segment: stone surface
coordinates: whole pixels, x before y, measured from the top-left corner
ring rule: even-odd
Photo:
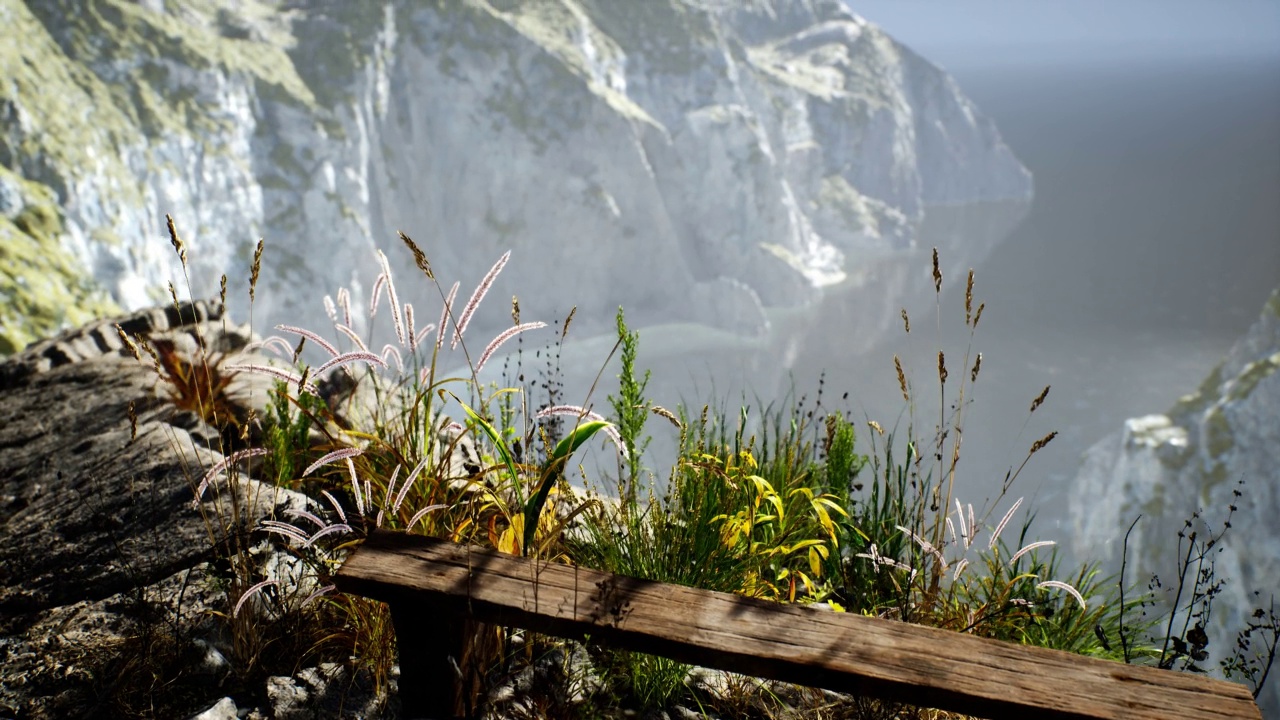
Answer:
[[[421,3],[246,0],[230,11],[211,5],[102,0],[88,13],[85,0],[1,0],[0,28],[23,41],[0,43],[0,74],[14,79],[0,88],[0,162],[6,209],[24,203],[41,210],[0,223],[7,247],[56,266],[57,283],[0,285],[0,291],[28,310],[4,323],[11,351],[33,337],[18,325],[38,316],[41,331],[79,320],[54,313],[69,288],[82,307],[99,287],[126,309],[155,303],[169,280],[189,277],[195,296],[212,295],[224,271],[232,283],[231,306],[242,317],[254,240],[268,243],[255,313],[268,327],[282,321],[320,329],[328,323],[317,296],[349,287],[359,317],[375,274],[374,247],[407,259],[394,231],[413,234],[438,269],[468,284],[504,250],[513,249],[513,266],[498,291],[523,297],[528,317],[552,319],[579,305],[577,324],[589,331],[607,329],[619,304],[636,323],[693,322],[754,336],[768,324],[760,309],[811,304],[823,286],[866,271],[867,263],[910,253],[929,208],[1030,198],[1030,176],[951,78],[833,0],[759,0],[749,3],[572,1]],[[438,308],[438,291],[404,273],[401,299]],[[174,214],[188,246],[185,274],[164,230],[164,213]],[[483,335],[507,324],[498,302],[474,324]],[[981,252],[962,246],[943,249],[948,262],[973,266]]]
[[[232,671],[226,656],[232,653],[212,616],[228,609],[226,575],[209,562],[232,527],[251,527],[287,508],[316,510],[304,496],[242,478],[235,492],[216,482],[193,507],[194,490],[208,467],[221,460],[226,439],[190,412],[177,411],[149,356],[142,363],[124,349],[116,324],[155,347],[170,347],[189,360],[198,338],[211,353],[225,353],[226,362],[237,363],[252,335],[223,317],[221,305],[203,302],[138,313],[93,324],[35,344],[0,366],[0,717],[64,718],[110,696],[113,683],[137,681],[137,672],[119,664],[131,654],[173,653],[173,663],[187,663],[194,685],[207,684],[209,702]],[[266,540],[247,553],[263,578],[287,581],[297,574],[296,560]],[[245,408],[259,408],[269,386],[242,374],[227,388],[227,398]],[[174,646],[172,627],[184,641]],[[113,705],[98,710],[112,715]]]
[[[1215,661],[1231,649],[1248,613],[1258,605],[1253,590],[1262,590],[1263,600],[1280,585],[1280,436],[1280,288],[1273,293],[1260,316],[1195,392],[1183,397],[1168,412],[1128,420],[1122,430],[1099,442],[1087,452],[1070,500],[1070,516],[1075,528],[1075,549],[1079,557],[1112,558],[1118,566],[1124,531],[1137,516],[1142,516],[1129,539],[1130,579],[1141,582],[1155,572],[1168,584],[1176,567],[1177,533],[1191,513],[1200,510],[1214,532],[1220,531],[1230,506],[1237,506],[1226,541],[1214,555],[1217,578],[1226,582],[1213,608],[1210,649]],[[1280,684],[1272,682],[1264,705],[1280,711]]]

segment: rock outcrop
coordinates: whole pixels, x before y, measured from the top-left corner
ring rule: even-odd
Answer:
[[[268,243],[255,318],[326,327],[318,296],[350,287],[358,317],[377,269],[371,253],[379,245],[401,253],[395,230],[412,233],[437,268],[468,283],[507,248],[515,252],[500,292],[520,294],[529,316],[552,318],[577,305],[579,327],[605,329],[620,304],[636,322],[696,322],[751,336],[766,324],[764,309],[811,303],[820,287],[864,272],[876,261],[909,253],[929,208],[1030,198],[1030,176],[951,78],[833,0],[757,0],[747,3],[469,0],[445,3],[246,0],[234,8],[159,1],[0,0],[0,74],[11,80],[0,86],[0,247],[22,262],[0,273],[0,296],[21,314],[0,317],[8,352],[72,317],[59,313],[68,292],[85,313],[150,305],[184,272],[166,240],[162,216],[173,214],[187,238],[191,294],[213,296],[221,272],[242,287],[258,237]],[[402,299],[439,305],[437,290],[402,279]],[[949,263],[970,267],[986,249],[943,248]],[[506,324],[496,303],[475,321],[482,334]],[[38,262],[57,269],[44,284],[22,280]],[[243,292],[231,292],[232,309],[245,318]]]
[[[288,509],[314,508],[304,496],[244,477],[237,487],[214,486],[193,506],[194,491],[207,469],[222,459],[227,439],[193,413],[177,410],[148,355],[140,362],[127,352],[115,325],[157,347],[169,347],[192,363],[191,349],[202,347],[235,363],[251,338],[246,328],[230,325],[219,305],[197,301],[93,324],[36,344],[0,365],[0,627],[0,716],[48,718],[116,715],[120,683],[137,683],[138,664],[147,654],[167,652],[159,639],[183,644],[162,657],[189,662],[188,674],[204,678],[210,701],[231,671],[224,656],[230,654],[213,613],[227,612],[229,576],[209,562],[229,555],[215,550],[237,532]],[[284,577],[297,571],[288,557],[266,541],[248,552],[262,577]],[[226,387],[226,398],[244,407],[260,407],[268,388],[243,374]]]
[[[1128,420],[1124,428],[1089,449],[1071,495],[1070,512],[1078,557],[1119,558],[1125,529],[1138,515],[1142,516],[1129,539],[1130,580],[1139,580],[1155,572],[1167,581],[1176,566],[1177,535],[1192,512],[1199,511],[1215,531],[1220,530],[1230,507],[1235,506],[1227,541],[1214,554],[1217,578],[1226,582],[1214,606],[1211,649],[1218,658],[1229,652],[1235,640],[1233,633],[1244,627],[1245,617],[1260,601],[1252,592],[1261,589],[1263,605],[1280,576],[1280,430],[1280,288],[1272,294],[1260,317],[1195,392],[1180,399],[1168,412]],[[1271,707],[1280,708],[1280,693],[1272,682]]]

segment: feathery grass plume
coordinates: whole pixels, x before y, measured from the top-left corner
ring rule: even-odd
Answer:
[[[567,336],[568,330],[577,310],[577,306],[573,306],[567,316],[562,327],[561,335],[562,339]]]
[[[517,296],[513,294],[511,302],[511,316],[513,321],[513,325],[520,325],[520,308]]]
[[[597,413],[581,406],[567,405],[557,405],[542,409],[536,413],[535,417],[540,419],[556,415],[571,416],[585,420],[606,423],[600,430],[606,434],[616,447],[620,456],[626,459],[629,455],[616,426]]]
[[[342,312],[343,324],[350,326],[351,322],[350,294],[347,288],[343,287],[337,291],[337,303]]]
[[[243,460],[269,454],[270,450],[263,448],[251,448],[232,453],[213,465],[206,473],[198,485],[191,503],[191,507],[198,507],[205,491],[217,476],[229,467]]]
[[[344,335],[354,343],[359,350],[368,351],[368,347],[355,331],[346,324],[338,324],[334,326],[336,330]]]
[[[187,267],[187,257],[184,245],[176,230],[175,224],[171,215],[166,214],[166,222],[172,245],[179,256],[180,262],[184,269]]]
[[[995,550],[1000,536],[1006,526],[1022,503],[1024,498],[1018,498],[1006,513],[993,531],[988,544],[988,550]]]
[[[1037,584],[1037,589],[1043,589],[1048,588],[1061,590],[1071,595],[1079,605],[1082,611],[1087,610],[1087,604],[1083,596],[1076,588],[1069,584],[1061,581],[1051,580],[1043,581]]]
[[[315,343],[321,347],[332,357],[336,357],[341,354],[334,346],[322,337],[312,331],[295,326],[282,324],[275,326],[275,329],[287,333],[298,335]]]
[[[1033,444],[1029,452],[1029,455],[1033,455],[1051,442],[1057,436],[1058,432],[1057,431],[1053,431],[1048,434]]]
[[[960,536],[966,549],[968,548],[971,540],[970,531],[970,526],[966,525],[963,507],[959,499],[956,497],[955,502],[957,510],[957,516],[960,527]]]
[[[1034,413],[1037,408],[1041,406],[1048,394],[1051,386],[1047,385],[1037,397],[1033,401],[1029,411]]]
[[[1045,540],[1030,543],[1024,546],[1013,555],[1008,563],[1009,567],[1014,567],[1019,559],[1026,554],[1040,548],[1055,546],[1057,542],[1053,541]]]
[[[434,280],[435,277],[427,259],[425,254],[407,234],[402,231],[398,231],[398,235],[414,256],[415,263],[428,279]]]
[[[417,332],[413,340],[412,349],[416,350],[417,347],[422,345],[423,341],[433,332],[436,330],[436,324],[428,323],[427,325],[417,330]]]
[[[966,325],[971,325],[971,315],[973,295],[973,290],[975,277],[974,270],[971,268],[968,273],[965,296]]]
[[[251,342],[245,346],[245,351],[260,350],[271,351],[283,358],[289,358],[293,357],[293,347],[288,344],[284,339],[278,336],[270,336],[262,340]]]
[[[920,536],[910,529],[898,524],[896,529],[909,537],[926,553],[933,556],[943,570],[947,569],[949,565],[941,551],[935,546],[927,540]]]
[[[225,305],[226,300],[227,288],[227,276],[224,272],[220,278],[219,303]]]
[[[424,517],[429,513],[436,510],[447,508],[449,505],[441,504],[433,504],[422,508],[413,515],[405,526],[406,533]]]
[[[498,335],[486,347],[477,362],[475,372],[477,373],[481,370],[500,346],[508,340],[517,335],[526,331],[547,327],[545,322],[538,321],[526,323],[509,328]]]
[[[387,277],[385,273],[380,273],[375,280],[371,293],[370,304],[369,319],[373,320],[376,316],[381,301],[382,291],[385,287],[387,281]]]
[[[899,357],[895,353],[894,358],[894,363],[900,388],[905,401],[910,402],[906,379]]]
[[[406,344],[405,332],[400,305],[388,259],[382,251],[378,249],[377,254],[386,279],[385,284],[394,327],[398,341],[402,346]]]
[[[302,476],[306,477],[319,468],[331,463],[341,460],[352,458],[363,454],[363,450],[359,448],[342,448],[326,454],[305,469]]]
[[[976,357],[975,362],[971,371],[971,383],[974,383],[979,373],[982,360],[982,353],[978,352]]]
[[[365,351],[351,351],[353,352],[344,353],[333,358],[316,368],[313,374],[318,377],[333,368],[356,362],[365,362],[383,368],[387,368],[387,363],[381,358],[375,354]],[[398,353],[397,360],[399,361]]]
[[[241,371],[267,375],[296,386],[300,389],[312,394],[317,394],[317,390],[313,384],[304,383],[304,377],[283,369],[261,364],[240,364],[227,366],[227,370]]]
[[[940,293],[940,291],[942,280],[942,274],[940,270],[939,257],[938,249],[934,246],[932,253],[932,274],[936,293]]]
[[[405,303],[404,309],[406,329],[406,334],[410,351],[416,351],[418,337],[417,339],[413,306],[411,303]]]
[[[904,332],[908,334],[910,333],[910,329],[909,316],[904,306],[900,312],[904,325]]]
[[[398,372],[403,372],[404,366],[403,359],[398,347],[389,343],[384,345],[380,359],[385,366],[389,364],[388,359],[394,359]]]
[[[338,322],[337,307],[332,297],[328,295],[325,295],[322,301],[326,314],[332,323],[337,324]]]
[[[240,598],[234,607],[232,618],[237,617],[243,605],[253,596],[268,586],[278,585],[277,580],[269,579],[260,582],[250,587]]]
[[[449,325],[449,321],[453,318],[452,308],[460,283],[455,281],[446,297],[442,306],[440,320],[437,329],[437,337],[435,346],[435,350],[439,351],[443,343],[443,339]]]
[[[249,292],[251,303],[255,300],[255,295],[256,287],[259,277],[264,246],[264,240],[260,238],[256,246],[251,267],[250,283]]]
[[[354,463],[349,455],[346,462],[351,481],[352,490],[358,513],[362,516],[366,515],[364,497],[364,493],[362,493],[361,486]]]
[[[511,254],[508,249],[495,263],[486,274],[476,288],[465,306],[457,324],[451,343],[451,349],[456,348],[462,337],[474,313],[509,259]]]
[[[940,383],[944,385],[949,375],[945,363],[945,357],[943,351],[939,350],[938,355],[938,368]]]

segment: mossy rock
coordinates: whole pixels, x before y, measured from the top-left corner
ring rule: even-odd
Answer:
[[[119,308],[92,281],[83,265],[61,246],[62,220],[51,190],[45,186],[19,178],[6,168],[0,167],[0,174],[21,189],[23,207],[11,218],[0,216],[0,354],[13,354],[31,342],[55,334],[66,327],[79,325],[96,318],[120,312]]]

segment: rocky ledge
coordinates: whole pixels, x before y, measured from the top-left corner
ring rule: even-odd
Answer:
[[[223,487],[193,506],[194,489],[207,469],[222,459],[223,435],[191,413],[174,408],[169,387],[146,354],[135,360],[116,327],[191,362],[198,346],[234,358],[252,340],[249,332],[228,322],[219,304],[194,302],[103,321],[36,344],[0,364],[0,668],[0,716],[25,718],[130,717],[129,693],[180,706],[185,698],[195,708],[212,706],[234,674],[220,613],[228,611],[229,572],[211,561],[233,527],[248,527],[287,508],[306,506],[306,497],[245,478],[233,494]],[[326,666],[274,678],[257,691],[259,717],[309,717],[321,707],[340,702],[332,688],[342,686],[346,707],[356,710],[382,704],[386,698],[344,692],[353,685],[341,667]],[[164,678],[148,676],[147,655],[183,662],[195,685],[184,689],[161,686]],[[290,559],[266,542],[248,551],[263,578],[291,573]],[[246,410],[266,396],[265,388],[249,377],[237,376],[226,395]]]

